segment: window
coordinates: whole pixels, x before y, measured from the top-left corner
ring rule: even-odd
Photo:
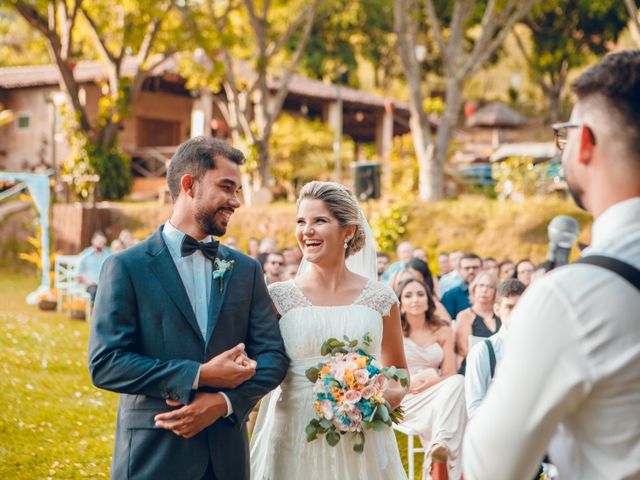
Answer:
[[[23,131],[21,132],[28,131],[30,128],[30,117],[31,117],[30,113],[26,112],[18,112],[16,116],[16,127],[18,131]]]

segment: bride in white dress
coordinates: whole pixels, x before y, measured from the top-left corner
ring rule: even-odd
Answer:
[[[387,286],[376,282],[375,248],[372,237],[353,194],[344,186],[330,182],[311,182],[303,188],[298,201],[296,236],[305,257],[298,278],[268,286],[273,302],[280,315],[280,326],[286,349],[291,361],[288,374],[280,388],[263,400],[251,443],[251,478],[255,480],[387,480],[406,479],[393,430],[389,429],[379,432],[367,429],[364,451],[359,454],[353,451],[354,440],[350,434],[344,435],[335,447],[330,447],[322,436],[311,442],[306,442],[305,427],[314,416],[312,384],[305,376],[306,369],[327,359],[320,356],[320,346],[330,337],[359,339],[368,333],[372,340],[369,351],[386,366],[393,365],[406,371],[402,333],[396,296]],[[394,408],[400,404],[407,390],[390,381],[385,397]],[[363,272],[369,279],[353,272]]]

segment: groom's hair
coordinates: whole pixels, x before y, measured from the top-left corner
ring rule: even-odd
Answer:
[[[218,139],[199,136],[191,139],[181,144],[172,158],[167,171],[167,180],[170,193],[173,201],[175,202],[180,192],[180,181],[183,176],[187,174],[192,175],[196,180],[200,180],[208,170],[216,169],[216,158],[223,157],[241,166],[245,162],[245,158],[242,152],[223,141]]]

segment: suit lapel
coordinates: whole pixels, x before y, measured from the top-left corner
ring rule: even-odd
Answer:
[[[223,276],[223,288],[221,293],[220,284],[220,279],[212,278],[211,287],[211,291],[209,307],[209,318],[207,331],[208,333],[207,344],[210,340],[213,332],[217,324],[219,315],[224,302],[232,274],[233,274],[233,267]],[[229,261],[229,254],[228,249],[225,245],[220,245],[217,256],[218,259],[225,261]],[[216,270],[216,266],[214,262],[212,272]]]
[[[181,312],[189,324],[199,337],[204,341],[185,288],[169,251],[162,237],[162,226],[149,240],[150,246],[148,252],[152,257],[149,264],[150,268],[156,276],[162,287]]]

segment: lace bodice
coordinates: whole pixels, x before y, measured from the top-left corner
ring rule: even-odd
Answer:
[[[269,285],[269,292],[273,302],[280,315],[284,316],[291,311],[298,308],[315,307],[297,286],[293,280],[289,280],[284,282],[280,282]],[[377,312],[383,317],[388,316],[393,305],[398,303],[397,298],[391,288],[384,284],[370,280],[367,281],[361,293],[352,305],[360,305],[368,307]],[[335,307],[316,307],[319,308],[337,308]]]

